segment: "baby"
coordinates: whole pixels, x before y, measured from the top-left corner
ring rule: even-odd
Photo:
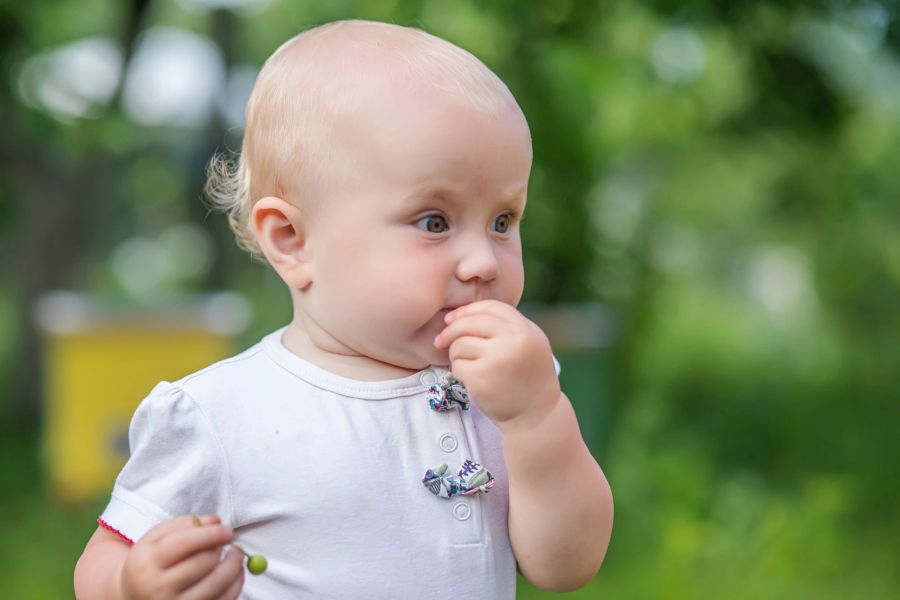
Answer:
[[[130,427],[131,457],[117,479],[110,500],[75,569],[75,587],[78,598],[392,598],[515,598],[516,569],[536,586],[553,591],[573,590],[593,579],[604,557],[612,530],[612,496],[606,479],[584,443],[569,399],[561,392],[551,348],[544,333],[517,310],[524,279],[519,230],[532,160],[530,133],[523,114],[506,86],[472,54],[419,30],[381,23],[344,21],[313,28],[285,43],[263,66],[249,102],[242,153],[236,169],[214,168],[210,187],[218,205],[226,209],[240,245],[269,263],[291,291],[294,320],[242,353],[172,383],[160,382],[138,407]],[[268,558],[266,573],[244,577],[243,555],[233,545]]]

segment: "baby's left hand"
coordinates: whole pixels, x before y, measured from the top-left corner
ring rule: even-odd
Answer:
[[[515,307],[496,300],[483,300],[460,307],[444,316],[447,326],[435,339],[434,343],[437,348],[449,347],[450,368],[454,376],[462,382],[477,402],[479,408],[505,432],[518,426],[531,427],[552,409],[560,397],[561,392],[552,357],[549,341],[541,329],[521,314]]]

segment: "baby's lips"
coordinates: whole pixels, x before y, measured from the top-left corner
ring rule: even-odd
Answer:
[[[482,302],[495,300],[492,298],[481,298],[475,300],[469,301],[462,304],[456,305],[451,309],[444,315],[444,319],[446,323],[449,323],[457,318],[459,310],[467,307],[471,305]]]
[[[444,315],[444,319],[445,323],[449,323],[451,321],[456,318],[456,313],[459,309],[478,301],[471,301],[462,304],[456,305],[452,308],[446,308],[441,311],[446,311]]]

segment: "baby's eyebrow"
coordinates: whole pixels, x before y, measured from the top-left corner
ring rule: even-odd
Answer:
[[[429,185],[417,189],[412,193],[407,196],[405,200],[411,202],[417,202],[429,200],[435,200],[451,204],[457,204],[461,203],[460,193],[448,186],[439,186]]]
[[[412,202],[435,201],[441,202],[453,206],[460,206],[466,203],[464,195],[459,191],[447,186],[430,186],[421,189],[407,197],[407,201]],[[516,192],[505,197],[498,198],[495,203],[499,206],[519,205],[523,203],[526,191],[524,188]]]

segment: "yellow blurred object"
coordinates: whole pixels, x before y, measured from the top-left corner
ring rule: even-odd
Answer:
[[[97,499],[109,493],[116,475],[128,457],[128,428],[134,409],[159,380],[172,381],[233,354],[236,336],[246,325],[249,315],[246,303],[235,294],[214,294],[151,310],[112,308],[93,298],[64,292],[56,292],[41,299],[37,318],[44,335],[45,404],[44,409],[44,457],[51,490],[60,501],[71,503]]]

